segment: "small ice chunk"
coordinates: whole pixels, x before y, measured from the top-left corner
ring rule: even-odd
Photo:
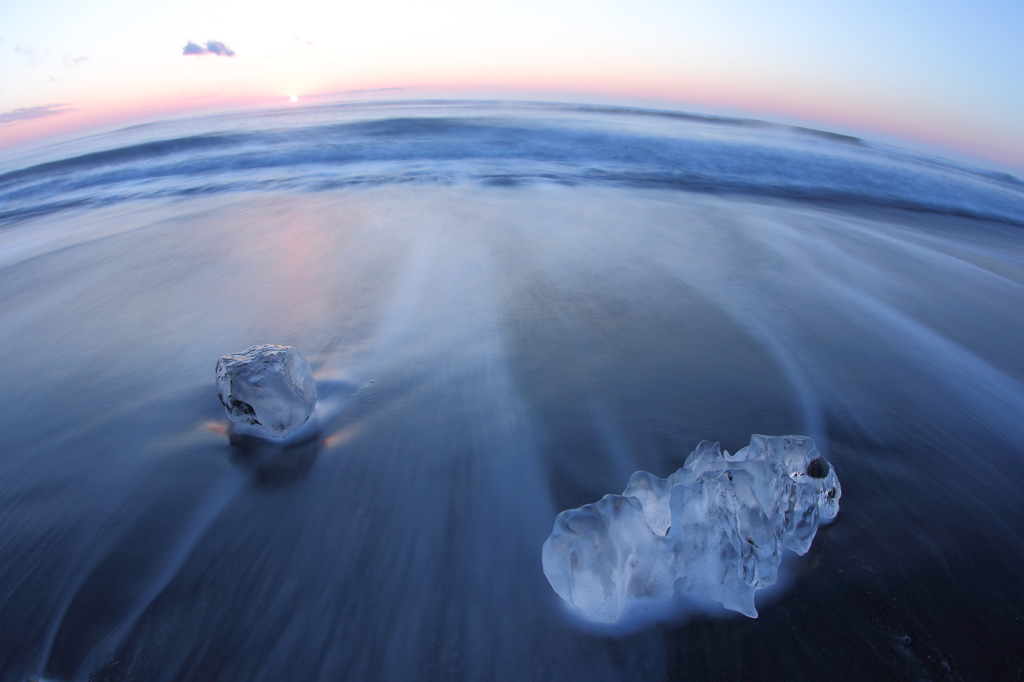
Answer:
[[[307,362],[293,347],[268,344],[253,346],[239,353],[222,356],[217,362],[216,371],[218,396],[228,415],[234,433],[276,440],[285,439],[306,423],[314,409],[317,399],[316,381]]]
[[[833,467],[817,451],[811,439],[803,436],[772,437],[753,435],[748,446],[731,455],[716,443],[702,441],[686,460],[683,466],[664,480],[644,471],[634,473],[622,495],[607,495],[598,502],[560,513],[542,551],[543,570],[554,590],[588,620],[614,623],[632,606],[671,599],[677,593],[719,602],[724,607],[756,618],[755,592],[776,582],[783,547],[801,555],[808,551],[820,523],[836,517],[841,489]]]

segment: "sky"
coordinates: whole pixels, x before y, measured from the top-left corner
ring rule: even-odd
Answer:
[[[1024,39],[1024,0],[861,0],[857,3],[820,0],[382,0],[180,0],[174,3],[145,0],[33,0],[0,6],[0,152],[103,128],[209,112],[373,98],[397,99],[435,97],[597,102],[749,117],[847,133],[1024,176]]]

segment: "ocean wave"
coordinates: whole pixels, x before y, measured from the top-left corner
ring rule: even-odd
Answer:
[[[276,113],[261,126],[233,127],[229,118],[210,119],[217,129],[191,135],[139,141],[0,173],[0,226],[62,210],[128,201],[232,191],[315,191],[368,184],[407,183],[474,183],[494,187],[512,187],[530,183],[605,184],[684,191],[725,192],[799,200],[839,201],[961,215],[1024,224],[1024,183],[1009,175],[985,172],[866,143],[849,136],[746,120],[600,107],[513,107],[431,103],[418,111],[414,106],[354,120],[352,107],[336,107],[339,121],[330,121],[331,108],[323,108],[315,122]]]

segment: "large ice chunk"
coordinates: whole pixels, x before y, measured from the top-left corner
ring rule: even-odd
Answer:
[[[811,439],[803,436],[768,437],[754,434],[749,445],[731,455],[716,443],[702,441],[679,469],[664,480],[641,470],[632,475],[622,495],[607,495],[598,502],[560,513],[542,550],[543,572],[556,592],[588,619],[613,624],[633,604],[666,601],[678,593],[719,602],[726,608],[756,618],[755,592],[776,582],[783,547],[801,555],[808,551],[820,522],[833,519],[838,512],[841,488],[833,468],[817,451]]]
[[[234,433],[276,440],[285,439],[306,423],[314,409],[317,399],[316,381],[307,362],[293,347],[268,344],[253,346],[240,353],[222,356],[217,362],[216,371],[218,396],[228,414]]]

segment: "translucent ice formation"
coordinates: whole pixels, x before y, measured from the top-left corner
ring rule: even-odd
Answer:
[[[307,422],[316,404],[317,392],[315,379],[307,362],[293,347],[276,345],[257,345],[236,354],[225,355],[218,360],[216,370],[218,396],[228,414],[235,434],[278,440],[286,439]]]
[[[667,601],[680,594],[716,601],[726,608],[755,618],[754,592],[776,582],[783,547],[802,556],[809,548],[820,522],[835,518],[842,490],[832,467],[816,450],[811,438],[800,436],[768,437],[754,434],[749,445],[732,455],[706,440],[700,443],[678,470],[663,480],[641,470],[632,475],[622,495],[607,495],[598,502],[560,513],[542,551],[543,571],[555,591],[589,620],[613,624],[633,605]]]

